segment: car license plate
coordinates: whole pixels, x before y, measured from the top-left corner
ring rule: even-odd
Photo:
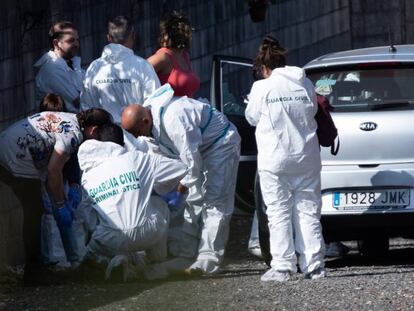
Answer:
[[[385,190],[361,191],[333,192],[333,207],[340,210],[357,209],[374,209],[395,208],[408,206],[410,203],[410,189],[383,189]]]

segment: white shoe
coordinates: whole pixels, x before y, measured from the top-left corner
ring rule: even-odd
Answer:
[[[205,274],[216,274],[220,272],[221,271],[218,263],[214,261],[210,260],[198,260],[194,263],[193,263],[189,269],[189,273],[190,272],[194,271],[197,276],[197,271],[200,271]]]
[[[254,256],[262,259],[262,254],[260,246],[256,246],[254,247],[248,248],[248,252],[252,255]]]
[[[285,282],[291,279],[291,272],[287,270],[282,271],[280,270],[276,270],[272,268],[265,273],[261,276],[261,281],[266,282]]]
[[[326,270],[323,268],[318,268],[309,273],[305,274],[305,279],[310,279],[314,280],[326,277]]]

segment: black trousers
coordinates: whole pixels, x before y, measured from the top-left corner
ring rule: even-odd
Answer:
[[[17,198],[20,202],[23,210],[23,234],[26,265],[35,265],[39,264],[41,223],[41,216],[43,211],[42,207],[41,184],[39,179],[18,178],[14,176],[6,169],[0,165],[0,180],[11,187]],[[5,204],[4,200],[0,199],[0,204]]]

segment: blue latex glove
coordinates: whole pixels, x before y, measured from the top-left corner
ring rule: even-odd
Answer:
[[[169,199],[168,204],[170,211],[178,211],[183,202],[184,198],[184,194],[180,192],[176,191],[172,193],[170,194],[172,194]]]
[[[73,209],[76,209],[81,201],[82,197],[81,189],[80,189],[79,185],[72,185],[69,187],[68,196],[68,200],[71,204]]]
[[[161,198],[168,204],[171,199],[175,196],[175,191],[172,191],[168,193],[163,195],[160,195]]]
[[[72,204],[71,202],[67,200],[61,208],[58,208],[58,224],[62,226],[64,228],[70,228],[72,224],[73,220],[73,213]]]

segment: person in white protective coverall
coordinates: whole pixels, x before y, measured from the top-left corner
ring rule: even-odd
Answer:
[[[189,192],[187,199],[188,207],[182,230],[181,245],[175,250],[174,255],[190,258],[195,257],[196,261],[189,267],[189,271],[205,273],[217,273],[223,258],[228,237],[230,219],[233,212],[235,188],[240,151],[240,137],[234,125],[221,113],[217,111],[208,104],[185,97],[173,97],[173,91],[169,84],[165,84],[153,94],[145,103],[145,107],[138,105],[129,105],[122,114],[122,126],[135,136],[153,136],[158,143],[161,149],[172,157],[180,158],[189,168],[189,174],[180,181],[179,193],[188,188]]]
[[[84,83],[84,88],[81,95],[81,106],[82,110],[92,107],[99,107],[104,109],[112,114],[115,123],[120,124],[120,120],[122,109],[126,106],[132,103],[143,103],[146,98],[156,89],[160,86],[159,80],[151,64],[146,60],[134,54],[133,48],[135,41],[136,33],[128,18],[122,16],[118,16],[109,21],[107,39],[109,44],[104,47],[101,57],[91,63],[86,72]]]
[[[51,50],[43,55],[34,65],[38,70],[35,80],[36,90],[36,99],[38,103],[46,94],[51,93],[60,96],[63,100],[68,112],[77,113],[80,107],[80,95],[83,85],[84,72],[81,67],[81,61],[80,57],[76,56],[79,46],[79,40],[78,33],[75,27],[71,22],[65,21],[60,21],[53,24],[49,32],[49,39]]]
[[[115,261],[122,256],[126,262],[130,261],[134,265],[134,253],[138,251],[146,251],[146,258],[150,261],[161,261],[167,257],[167,240],[169,216],[168,206],[159,196],[167,193],[176,188],[179,182],[188,172],[187,166],[180,161],[156,155],[152,155],[137,151],[129,151],[123,147],[123,131],[117,124],[109,124],[100,128],[97,139],[88,141],[81,145],[78,154],[80,166],[83,172],[82,179],[82,186],[88,194],[98,215],[99,222],[87,246],[88,253],[86,257],[93,258],[97,255],[106,257]],[[107,278],[111,272],[107,269]],[[112,265],[110,261],[108,268]]]
[[[317,103],[313,84],[307,79],[303,69],[286,65],[284,50],[274,38],[267,36],[263,40],[255,61],[256,68],[260,68],[265,79],[257,81],[253,84],[245,114],[246,118],[251,125],[256,127],[256,138],[258,149],[258,170],[263,198],[267,208],[270,237],[270,250],[272,255],[271,268],[262,276],[261,281],[287,281],[296,270],[297,260],[295,250],[299,255],[299,265],[306,278],[314,279],[325,276],[324,263],[324,244],[320,220],[321,203],[320,182],[321,159],[318,139],[316,133],[317,125],[314,117],[317,111]]]

